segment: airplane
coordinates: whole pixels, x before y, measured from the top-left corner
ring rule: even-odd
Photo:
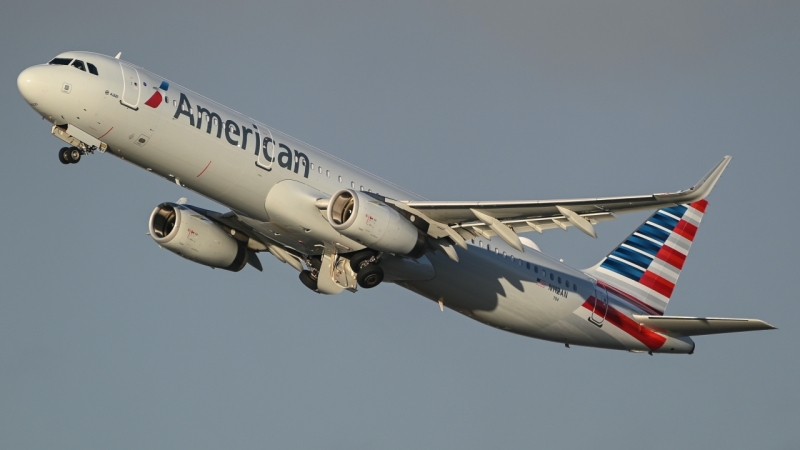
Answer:
[[[394,283],[475,320],[512,333],[562,344],[649,353],[693,354],[695,347],[693,336],[776,328],[758,319],[666,316],[666,309],[708,203],[706,198],[731,160],[728,155],[690,189],[669,193],[618,197],[517,201],[430,201],[151,72],[113,56],[77,51],[60,53],[47,63],[31,66],[21,72],[16,83],[24,100],[51,125],[51,134],[68,144],[57,152],[62,164],[74,164],[94,152],[110,154],[228,207],[230,211],[222,213],[189,205],[185,198],[156,206],[149,218],[149,234],[159,246],[201,265],[237,272],[249,265],[262,272],[263,268],[257,254],[267,252],[298,271],[301,283],[317,293],[330,295],[374,288],[384,281]],[[541,252],[532,240],[518,234],[573,227],[596,238],[595,226],[620,214],[655,209],[654,213],[596,265],[579,271]]]

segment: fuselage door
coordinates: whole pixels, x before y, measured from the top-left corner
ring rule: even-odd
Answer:
[[[590,318],[591,322],[598,326],[602,326],[608,307],[608,300],[607,291],[605,287],[598,284],[595,284],[594,306],[592,310],[592,314]]]
[[[141,89],[141,81],[137,70],[133,67],[120,63],[123,81],[123,89],[121,103],[133,109],[138,109]]]

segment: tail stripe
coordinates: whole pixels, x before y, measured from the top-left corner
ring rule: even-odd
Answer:
[[[686,254],[674,249],[667,245],[663,245],[659,251],[656,255],[656,258],[667,263],[680,270],[682,269],[686,258]]]
[[[643,268],[647,268],[653,260],[653,256],[647,256],[643,254],[626,247],[623,245],[611,254],[612,256],[616,256],[625,261],[631,262]]]
[[[624,243],[624,244],[642,251],[648,254],[655,256],[660,250],[661,246],[647,239],[641,237],[634,234],[629,237]]]
[[[643,276],[644,272],[643,270],[636,268],[617,259],[607,258],[604,262],[601,267],[605,268],[624,276],[634,281],[638,281]]]
[[[666,208],[662,210],[679,218],[683,216],[687,209],[688,208],[684,205],[677,205],[677,206]]]
[[[674,218],[673,218],[661,213],[662,212],[658,212],[650,218],[650,222],[661,226],[667,230],[673,230],[680,221]]]
[[[643,303],[663,313],[672,294],[707,205],[705,199],[688,205],[679,205],[657,211],[597,266],[591,270],[608,285],[615,284],[619,291],[627,291],[628,295],[637,298]]]
[[[662,229],[658,228],[649,222],[647,222],[638,229],[637,232],[654,240],[662,244],[666,241],[669,236],[669,232]]]

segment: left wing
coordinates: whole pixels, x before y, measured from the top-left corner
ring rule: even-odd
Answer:
[[[670,334],[684,336],[693,336],[748,331],[776,329],[777,328],[761,320],[757,319],[722,318],[706,318],[675,316],[647,316],[634,314],[633,318],[639,323],[650,328]]]
[[[464,239],[480,235],[487,237],[497,235],[522,252],[522,246],[516,233],[532,231],[541,232],[546,229],[574,226],[592,237],[596,237],[593,225],[599,222],[614,219],[616,214],[653,209],[674,205],[691,203],[707,196],[731,160],[731,156],[726,156],[712,170],[695,185],[689,189],[672,193],[619,197],[549,200],[482,202],[451,202],[421,201],[391,202],[398,207],[427,219],[433,226],[428,232],[435,238],[449,236],[458,244],[465,248]]]

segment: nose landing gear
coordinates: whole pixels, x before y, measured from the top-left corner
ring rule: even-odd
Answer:
[[[75,164],[79,162],[83,153],[79,148],[75,147],[64,147],[59,150],[58,155],[60,160],[62,164]]]

